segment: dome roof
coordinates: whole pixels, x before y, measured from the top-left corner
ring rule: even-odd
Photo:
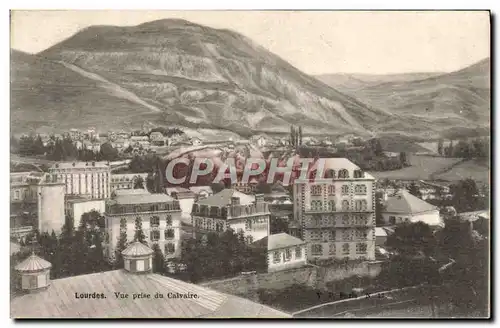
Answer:
[[[154,252],[151,248],[145,245],[140,242],[136,241],[129,246],[124,250],[122,251],[122,255],[127,256],[145,256],[152,255]]]
[[[32,254],[32,255],[17,265],[16,264],[15,270],[19,271],[20,272],[34,272],[46,270],[51,268],[52,267],[51,263],[39,257],[34,254]]]

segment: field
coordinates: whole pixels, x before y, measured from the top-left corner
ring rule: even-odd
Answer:
[[[471,178],[476,181],[483,182],[481,183],[489,184],[490,170],[489,163],[485,161],[470,160],[458,164],[450,170],[435,176],[436,179],[451,181],[461,180],[462,179]]]
[[[421,156],[413,155],[409,157],[411,166],[398,170],[378,172],[368,172],[378,179],[383,179],[387,178],[390,179],[413,180],[434,180],[436,174],[442,174],[462,160],[458,158],[450,158],[427,156]]]

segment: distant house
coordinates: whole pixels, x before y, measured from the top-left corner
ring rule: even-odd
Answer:
[[[277,233],[279,234],[270,235],[254,243],[254,246],[267,248],[268,260],[268,272],[271,272],[301,267],[307,264],[306,255],[306,242],[296,237],[294,237],[285,233]]]
[[[202,140],[196,137],[192,138],[191,139],[191,144],[195,146],[201,145],[202,144]]]
[[[320,143],[316,138],[312,137],[304,137],[302,140],[302,142],[304,145],[311,146],[319,145]]]
[[[161,132],[157,131],[151,133],[149,138],[152,145],[159,146],[164,146],[166,143],[166,138]]]
[[[394,193],[389,195],[386,193],[384,197],[385,209],[381,214],[386,225],[394,225],[406,222],[422,222],[432,226],[442,226],[443,223],[440,217],[438,208],[409,193],[407,190],[399,190]]]
[[[250,142],[260,147],[264,147],[271,141],[263,135],[255,135],[250,138]]]

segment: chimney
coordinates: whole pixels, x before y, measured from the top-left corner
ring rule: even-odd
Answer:
[[[232,206],[239,205],[240,203],[240,198],[238,197],[233,197],[235,196],[231,197],[231,204]]]
[[[73,161],[72,166],[75,167],[76,165],[75,161],[74,163]]]
[[[92,164],[93,167],[95,167],[95,161],[93,161]]]

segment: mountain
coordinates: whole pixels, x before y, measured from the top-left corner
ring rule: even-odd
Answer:
[[[476,132],[483,134],[489,130],[490,122],[490,60],[488,58],[463,69],[453,72],[410,81],[393,81],[362,86],[354,90],[348,88],[339,88],[351,96],[355,96],[363,102],[369,105],[394,114],[395,119],[390,119],[382,124],[375,124],[374,130],[388,133],[392,132],[405,131],[409,134],[417,134],[421,131],[427,131],[428,136],[459,136],[465,134],[472,135]]]
[[[419,80],[436,76],[443,73],[425,72],[419,73],[384,74],[382,75],[370,74],[345,73],[323,74],[315,76],[318,79],[333,88],[345,93],[352,92],[356,90],[376,85],[387,82],[398,82]]]
[[[291,124],[302,124],[305,133],[339,134],[350,131],[362,135],[371,135],[371,126],[388,118],[388,114],[364,104],[353,97],[348,96],[305,74],[277,56],[243,36],[230,30],[215,29],[181,20],[167,19],[131,27],[99,26],[90,27],[37,55],[38,65],[32,70],[50,69],[56,80],[36,79],[37,87],[45,89],[45,82],[57,89],[55,99],[31,94],[31,82],[14,75],[18,92],[14,94],[24,106],[12,106],[13,111],[23,108],[21,113],[16,115],[16,121],[26,126],[34,125],[32,113],[49,118],[57,117],[57,126],[93,125],[100,128],[108,119],[119,125],[122,119],[139,126],[148,121],[160,126],[176,124],[189,128],[221,129],[247,135],[259,132],[278,133],[288,132]],[[85,89],[76,97],[71,93],[78,82]],[[56,99],[61,104],[53,108]],[[65,79],[56,79],[58,74]],[[15,75],[20,71],[14,67]],[[21,70],[24,75],[30,71]]]

